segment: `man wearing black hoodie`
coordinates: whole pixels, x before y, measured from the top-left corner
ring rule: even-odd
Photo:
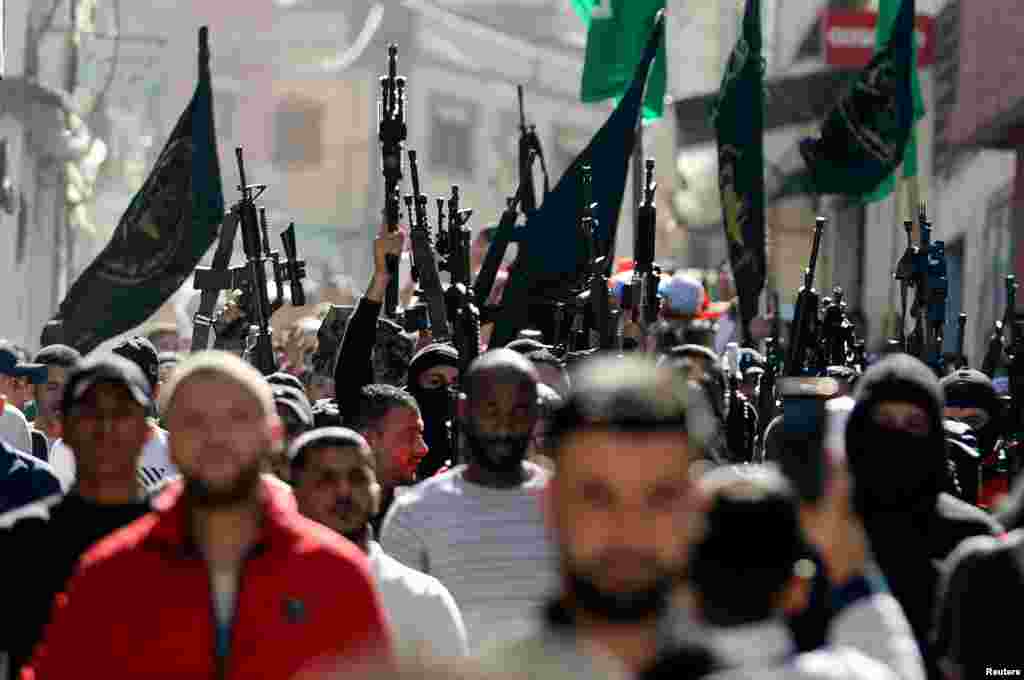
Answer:
[[[424,424],[424,439],[428,448],[427,454],[420,462],[418,469],[418,479],[425,479],[432,476],[445,466],[452,466],[464,461],[455,461],[450,439],[450,424],[455,415],[453,411],[454,397],[452,389],[459,381],[459,354],[454,348],[446,344],[435,343],[425,347],[415,354],[409,366],[407,391],[414,396],[419,406]]]
[[[928,643],[936,601],[939,573],[936,563],[945,559],[962,540],[971,536],[1001,534],[1002,528],[984,512],[944,492],[949,483],[942,418],[942,393],[937,379],[927,365],[908,355],[893,354],[871,368],[859,381],[855,396],[856,402],[846,428],[846,451],[855,486],[854,503],[862,516],[875,557],[893,593],[905,611],[926,662],[929,677],[939,677],[935,658]]]

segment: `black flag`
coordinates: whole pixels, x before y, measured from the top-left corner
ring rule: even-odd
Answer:
[[[209,62],[208,31],[204,26],[199,33],[199,79],[191,101],[178,121],[150,174],[122,217],[110,242],[74,283],[61,304],[55,319],[62,326],[58,335],[62,341],[85,354],[104,341],[143,323],[181,286],[210,247],[217,234],[217,228],[224,216],[224,203],[216,144]]]

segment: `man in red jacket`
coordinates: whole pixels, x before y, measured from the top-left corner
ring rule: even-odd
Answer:
[[[363,555],[351,543],[297,513],[287,491],[260,479],[261,460],[281,445],[283,432],[269,385],[255,369],[231,354],[204,351],[183,363],[163,392],[171,458],[184,476],[155,503],[159,509],[113,534],[85,554],[65,595],[58,596],[52,624],[23,678],[66,678],[97,672],[107,678],[289,678],[318,661],[390,656],[390,634]]]

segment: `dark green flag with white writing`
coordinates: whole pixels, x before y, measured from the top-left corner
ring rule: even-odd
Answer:
[[[208,32],[204,26],[199,33],[199,78],[192,99],[177,123],[148,177],[122,217],[110,242],[70,288],[54,320],[60,323],[58,334],[62,341],[85,353],[107,340],[142,324],[182,285],[212,244],[224,214],[224,203],[216,144],[209,62]]]
[[[825,119],[819,137],[801,140],[797,146],[798,153],[787,153],[785,167],[777,167],[767,192],[770,201],[796,194],[842,195],[861,197],[872,192],[899,167],[907,150],[915,118],[915,108],[913,82],[915,0],[902,0],[890,37],[885,46],[858,75]]]
[[[745,324],[757,316],[759,297],[765,283],[766,271],[764,169],[763,131],[764,125],[764,68],[760,19],[760,0],[747,0],[741,35],[730,57],[722,83],[714,114],[719,160],[719,183],[723,215],[723,224],[739,301],[740,313]]]

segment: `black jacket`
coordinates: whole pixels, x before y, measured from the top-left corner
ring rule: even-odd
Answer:
[[[942,418],[942,395],[938,381],[927,366],[908,355],[892,355],[872,367],[859,381],[855,398],[857,402],[846,426],[846,452],[854,483],[855,504],[864,521],[873,553],[893,593],[905,612],[924,655],[930,678],[938,676],[935,656],[931,652],[929,641],[939,582],[938,563],[947,558],[961,541],[971,536],[1001,534],[1002,527],[985,512],[946,493],[950,483]],[[929,433],[914,450],[903,450],[869,438],[875,406],[886,401],[912,403],[922,408],[929,416]],[[914,483],[919,492],[900,501],[900,493],[892,493],[897,480]],[[879,501],[884,489],[889,502]]]
[[[0,532],[0,575],[5,586],[3,614],[0,618],[0,648],[9,652],[12,677],[17,677],[17,670],[30,659],[34,647],[41,640],[44,627],[49,621],[55,595],[63,591],[82,554],[97,541],[147,513],[151,509],[147,502],[110,506],[96,505],[72,492],[51,509],[48,520],[37,518],[23,519],[9,529]],[[159,591],[148,594],[143,589],[138,593],[143,603],[146,596],[160,596]],[[124,587],[138,587],[136,583]]]
[[[374,382],[372,355],[376,339],[377,322],[383,305],[363,297],[359,301],[349,321],[339,350],[334,374],[336,398],[341,416],[345,419],[351,418],[357,411],[361,388]]]

